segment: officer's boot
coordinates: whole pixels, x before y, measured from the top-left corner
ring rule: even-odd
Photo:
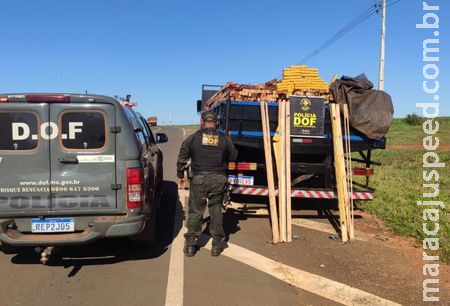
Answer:
[[[228,247],[226,242],[222,240],[213,240],[212,248],[211,251],[211,255],[214,257],[216,257],[220,255],[226,247]]]
[[[191,257],[194,256],[197,250],[196,241],[194,240],[195,241],[186,240],[184,250],[184,252],[187,257]]]

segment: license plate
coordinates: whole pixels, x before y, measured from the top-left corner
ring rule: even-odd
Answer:
[[[254,177],[252,176],[239,176],[229,175],[228,178],[229,183],[234,185],[249,186],[253,186],[254,184]]]
[[[41,233],[74,232],[75,230],[75,223],[74,219],[70,218],[54,218],[52,219],[43,219],[45,220],[37,219],[32,219],[32,233]]]

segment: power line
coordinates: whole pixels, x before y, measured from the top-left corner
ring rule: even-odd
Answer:
[[[388,5],[385,6],[388,7],[393,5],[403,0],[399,0],[391,1],[393,0],[388,0],[387,3]]]
[[[365,10],[360,13],[354,18],[345,26],[341,29],[335,34],[327,40],[311,53],[300,61],[300,63],[305,63],[309,61],[316,56],[321,52],[326,49],[343,36],[361,23],[372,15],[377,11],[376,6],[374,5]]]
[[[303,59],[300,63],[305,63],[314,57],[327,48],[341,37],[344,35],[354,27],[360,22],[372,14],[376,11],[376,4],[374,3],[367,8],[361,12],[355,17],[345,26],[311,53]]]
[[[368,8],[361,12],[355,17],[345,26],[311,53],[302,60],[301,63],[305,63],[307,62],[327,48],[347,33],[364,21],[376,12],[377,12],[377,1],[372,3],[374,4],[370,4]]]
[[[309,61],[323,51],[329,47],[347,33],[349,32],[376,13],[378,13],[380,9],[382,4],[382,0],[375,0],[365,9],[361,12],[355,17],[345,26],[311,53],[302,60],[299,64],[303,64]],[[401,1],[402,0],[387,0],[386,8],[387,7],[391,6]]]

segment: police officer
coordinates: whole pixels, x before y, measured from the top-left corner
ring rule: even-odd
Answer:
[[[184,253],[189,257],[194,256],[197,249],[196,242],[201,233],[203,216],[207,204],[210,218],[209,232],[213,238],[211,256],[219,256],[226,246],[225,235],[223,228],[222,203],[227,184],[226,171],[228,167],[228,161],[234,161],[237,157],[237,151],[231,141],[224,135],[217,131],[217,116],[212,112],[205,112],[202,116],[202,128],[192,135],[187,138],[182,144],[179,154],[177,164],[177,176],[179,179],[179,188],[185,188],[184,171],[190,158],[193,176],[190,182],[190,189],[188,217],[187,224],[188,231],[185,235],[186,242],[185,243]]]

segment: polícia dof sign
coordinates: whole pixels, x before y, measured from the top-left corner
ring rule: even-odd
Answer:
[[[300,137],[304,136],[323,137],[324,131],[324,102],[322,98],[317,98],[294,96],[290,96],[291,110],[291,135],[294,136]]]

